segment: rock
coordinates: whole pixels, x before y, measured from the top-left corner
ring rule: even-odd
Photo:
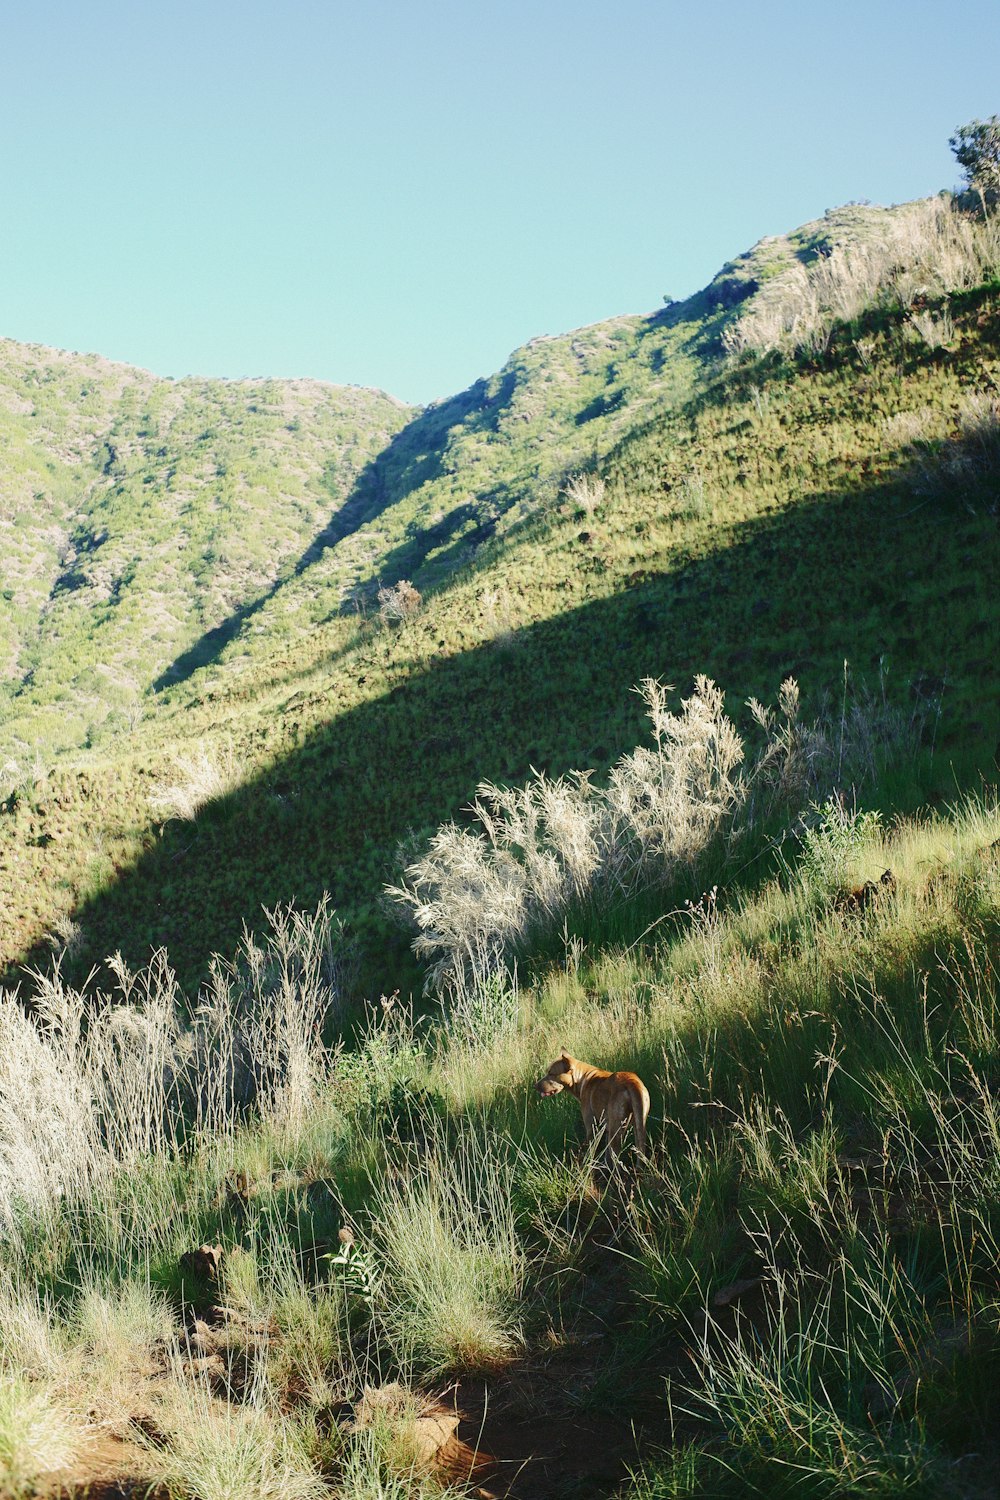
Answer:
[[[204,1244],[195,1250],[183,1253],[180,1258],[180,1268],[185,1274],[196,1278],[204,1283],[214,1283],[218,1281],[222,1261],[224,1257],[224,1251],[221,1245],[210,1245]]]
[[[756,1277],[737,1281],[717,1291],[712,1298],[712,1308],[721,1309],[726,1307],[744,1295],[762,1286],[764,1278]]]
[[[182,1367],[183,1372],[186,1376],[213,1381],[224,1381],[227,1373],[225,1364],[220,1354],[213,1354],[194,1358],[184,1361]]]
[[[381,1387],[366,1387],[354,1409],[353,1431],[357,1432],[365,1429],[380,1419],[388,1418],[393,1424],[398,1424],[401,1436],[405,1434],[406,1447],[412,1451],[415,1468],[428,1470],[435,1467],[443,1450],[455,1440],[460,1418],[457,1412],[439,1403],[427,1405],[414,1414],[412,1395],[397,1381]]]
[[[432,1467],[436,1462],[440,1452],[455,1434],[459,1423],[458,1415],[443,1408],[438,1408],[431,1412],[416,1418],[413,1424],[412,1432],[416,1461],[418,1466]]]
[[[188,1337],[189,1346],[194,1353],[201,1356],[213,1354],[218,1348],[219,1341],[217,1335],[209,1324],[201,1319],[196,1319]]]

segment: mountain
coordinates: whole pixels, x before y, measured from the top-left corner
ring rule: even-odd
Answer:
[[[2,499],[7,561],[0,635],[9,748],[43,747],[46,754],[97,740],[134,718],[158,677],[180,653],[215,633],[246,600],[273,586],[349,496],[357,479],[409,416],[408,408],[379,392],[309,382],[164,380],[125,366],[4,341],[0,346],[0,441],[3,450]]]
[[[845,669],[908,725],[912,745],[897,788],[901,806],[990,768],[997,740],[996,469],[997,296],[977,238],[956,261],[959,218],[945,201],[885,210],[855,204],[740,256],[688,301],[525,345],[497,375],[417,412],[379,393],[299,382],[169,382],[104,362],[4,344],[4,483],[12,557],[3,635],[8,674],[0,877],[7,965],[68,946],[66,963],[84,970],[118,948],[132,961],[165,944],[190,990],[265,906],[330,893],[368,952],[404,978],[406,938],[388,923],[380,899],[400,842],[460,813],[484,778],[516,782],[532,768],[603,770],[646,734],[633,685],[649,674],[686,688],[698,671],[716,677],[737,705],[752,693],[769,699],[791,673],[813,705],[842,691]]]

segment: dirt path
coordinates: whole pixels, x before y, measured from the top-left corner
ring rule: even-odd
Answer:
[[[168,1500],[168,1492],[163,1486],[153,1486],[149,1465],[149,1455],[140,1447],[108,1434],[94,1435],[72,1468],[72,1473],[56,1473],[48,1476],[43,1488],[38,1492],[48,1500],[140,1500]]]

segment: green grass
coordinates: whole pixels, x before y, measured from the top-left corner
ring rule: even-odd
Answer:
[[[997,290],[990,284],[937,295],[930,311],[882,297],[802,351],[721,361],[720,335],[758,294],[844,238],[882,234],[882,213],[853,208],[750,252],[687,304],[525,346],[494,379],[417,414],[375,393],[276,383],[165,383],[97,361],[3,346],[16,394],[0,419],[16,499],[4,640],[11,662],[0,835],[3,963],[41,962],[0,1005],[0,1216],[0,1463],[8,1489],[27,1491],[91,1425],[144,1446],[142,1482],[159,1476],[176,1495],[432,1495],[442,1489],[416,1437],[422,1405],[446,1381],[481,1382],[511,1416],[635,1424],[630,1496],[985,1494],[1000,1472],[991,1426],[1000,1348],[1000,1127],[997,614]],[[667,878],[564,884],[569,772],[607,787],[644,760],[649,731],[634,682],[672,681],[683,700],[698,673],[726,687],[726,711],[748,748],[765,736],[748,698],[771,702],[789,674],[803,685],[798,779],[748,806],[743,832],[708,813],[708,783],[692,771],[688,814],[708,835],[678,842]],[[424,978],[383,892],[449,818],[471,835],[468,805],[483,782],[510,822],[497,865],[531,867],[537,906],[497,973],[471,966],[450,994],[409,1001]],[[585,1150],[573,1099],[539,1100],[530,1086],[562,1048],[602,1066],[637,1070],[651,1093],[650,1158],[603,1177]],[[401,622],[379,615],[376,590],[409,578],[423,603]],[[840,911],[835,897],[891,868],[896,886],[864,911]],[[186,1250],[222,1243],[222,1279],[209,1288],[180,1266]],[[677,807],[654,828],[652,795],[634,797],[638,837],[677,835]],[[443,897],[440,925],[456,920],[457,886]]]
[[[368,944],[391,942],[377,904],[399,838],[456,814],[482,780],[517,781],[534,765],[555,775],[574,766],[602,769],[644,737],[640,706],[622,688],[650,674],[684,685],[702,669],[728,688],[733,710],[747,693],[771,700],[783,675],[797,674],[810,714],[826,699],[836,714],[845,658],[854,677],[914,717],[930,761],[904,763],[890,802],[903,809],[989,768],[997,735],[993,678],[997,625],[987,563],[996,553],[995,521],[985,504],[966,505],[960,491],[929,503],[916,498],[887,424],[897,412],[936,406],[944,434],[965,382],[985,380],[991,359],[977,329],[947,362],[914,355],[902,379],[888,362],[859,383],[845,366],[776,377],[766,423],[760,423],[738,377],[698,407],[624,443],[609,463],[610,487],[596,570],[571,516],[541,515],[440,593],[426,593],[424,613],[397,630],[339,617],[301,646],[270,658],[264,677],[251,663],[184,702],[184,732],[219,764],[239,766],[239,783],[187,823],[156,821],[155,800],[177,782],[178,752],[155,747],[162,729],[137,732],[128,756],[63,770],[18,794],[4,825],[7,875],[26,893],[6,939],[13,960],[63,911],[79,924],[81,969],[120,944],[133,961],[165,942],[189,987],[203,974],[209,952],[237,942],[241,922],[293,892],[308,905],[326,888]],[[694,443],[712,503],[713,524],[671,520],[668,492]],[[516,645],[490,645],[479,598],[485,586],[507,590]],[[993,326],[989,296],[967,314]],[[101,829],[100,863],[87,833]],[[745,441],[726,434],[752,419]]]
[[[515,1358],[523,1343],[520,1308],[529,1265],[517,1232],[512,1203],[513,1171],[481,1138],[471,1132],[451,1142],[442,1134],[424,1143],[421,1156],[402,1177],[374,1184],[371,1205],[375,1255],[383,1267],[384,1281],[380,1298],[394,1357],[429,1377],[500,1368]]]
[[[1000,936],[1000,813],[994,800],[967,799],[951,810],[891,825],[857,818],[850,838],[815,832],[787,844],[783,873],[703,914],[664,925],[629,949],[579,946],[521,990],[511,1024],[494,1038],[438,1016],[419,1023],[398,1000],[375,1008],[347,1051],[326,1049],[311,1031],[310,1103],[280,1087],[263,1092],[248,1115],[231,1089],[208,1131],[192,1120],[134,1157],[119,1129],[99,1186],[85,1177],[11,1223],[2,1300],[3,1366],[13,1380],[41,1382],[72,1412],[83,1393],[106,1427],[126,1435],[141,1418],[148,1467],[180,1494],[319,1494],[327,1481],[358,1494],[433,1493],[434,1480],[413,1445],[414,1412],[443,1379],[476,1377],[517,1405],[518,1381],[543,1382],[548,1411],[641,1414],[634,1495],[978,1493],[993,1480],[995,1456],[987,1440],[1000,1337],[994,1286],[1000,1273],[997,941]],[[603,1066],[635,1068],[652,1093],[651,1159],[604,1181],[582,1149],[579,1111],[572,1099],[538,1100],[530,1087],[560,1046]],[[177,1274],[182,1251],[216,1238],[227,1250],[217,1291],[226,1318],[192,1347],[191,1304],[206,1295]],[[868,913],[843,916],[831,906],[838,884],[890,866],[897,890]],[[349,1223],[363,1277],[339,1269],[337,1231]],[[10,1112],[0,1089],[0,1157],[9,1176],[26,1167],[9,1153]],[[140,980],[121,1014],[124,1036],[151,1002]],[[97,1119],[119,1120],[90,1080]],[[59,1101],[39,1093],[35,1108],[44,1118]],[[299,927],[296,941],[308,955],[313,928]]]
[[[69,1470],[85,1445],[82,1419],[65,1409],[56,1395],[19,1377],[0,1374],[0,1484],[14,1500],[36,1493],[38,1483],[52,1472]]]

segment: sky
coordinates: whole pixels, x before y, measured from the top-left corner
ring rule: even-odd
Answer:
[[[962,122],[1000,112],[1000,4],[995,0],[700,0],[509,0],[491,5],[425,0],[5,0],[0,35],[0,126],[4,138],[0,251],[0,335],[120,359],[163,375],[296,376],[380,387],[413,404],[444,397],[495,371],[520,343],[624,313],[642,313],[701,288],[722,264],[767,234],[784,232],[845,201],[899,202],[959,183],[947,139]]]

